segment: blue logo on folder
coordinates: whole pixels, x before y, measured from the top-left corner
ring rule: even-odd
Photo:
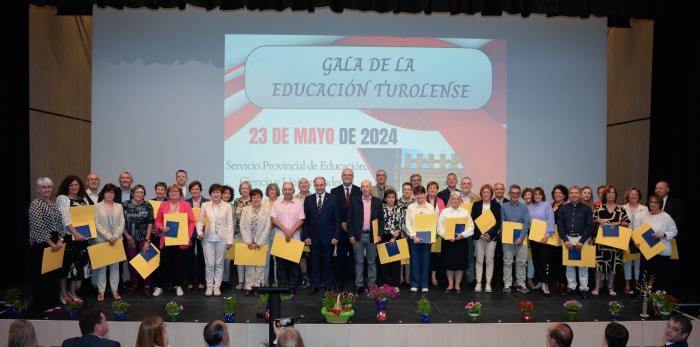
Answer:
[[[388,256],[391,256],[389,257],[396,255],[400,253],[398,246],[396,242],[392,243],[386,243],[386,248]]]
[[[464,232],[465,230],[465,224],[461,223],[463,224],[455,224],[455,234]]]
[[[166,224],[166,225],[170,230],[164,234],[166,235],[164,236],[169,237],[176,238],[178,234],[179,223],[174,221],[168,221]]]
[[[650,229],[648,230],[642,234],[642,236],[649,246],[651,247],[655,246],[659,241],[660,243],[660,239],[656,238],[655,238],[652,236],[654,232],[653,229]]]
[[[92,236],[90,230],[89,225],[83,225],[75,228],[77,232],[84,236],[88,238],[91,238]]]
[[[576,248],[577,247],[572,247],[569,251],[568,256],[569,254],[569,260],[581,260],[582,255],[581,254],[581,250]]]
[[[514,242],[519,239],[521,234],[521,230],[519,229],[514,229],[513,232],[513,239],[512,241]]]
[[[630,241],[629,246],[629,252],[632,254],[636,254],[640,253],[640,251],[638,247],[637,247],[633,241]]]
[[[603,227],[603,236],[606,237],[618,237],[619,235],[619,226],[606,225],[604,226]]]
[[[153,244],[150,244],[148,249],[145,251],[142,250],[140,253],[146,261],[149,261],[158,254],[158,253]]]
[[[416,233],[416,236],[421,239],[423,243],[429,243],[431,240],[431,232],[429,231],[420,231]]]

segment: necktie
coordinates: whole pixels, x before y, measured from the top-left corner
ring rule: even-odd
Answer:
[[[323,201],[322,194],[318,194],[317,205],[317,213],[320,213],[322,209]]]
[[[350,194],[350,189],[346,187],[345,190],[346,190],[345,194],[346,206],[349,202]]]

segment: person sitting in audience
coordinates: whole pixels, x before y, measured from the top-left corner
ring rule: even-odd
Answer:
[[[167,333],[165,329],[166,325],[158,315],[153,315],[144,319],[140,324],[135,347],[152,347],[156,346],[163,347],[169,346]]]
[[[62,347],[119,347],[121,346],[119,342],[110,340],[106,338],[109,331],[107,320],[105,315],[101,310],[93,309],[83,311],[79,321],[79,325],[82,336],[80,337],[69,338],[62,343]]]
[[[548,327],[547,342],[547,346],[552,347],[569,347],[572,345],[573,337],[573,332],[571,328],[568,324],[564,323],[558,323]]]
[[[276,346],[281,347],[305,347],[303,340],[299,331],[292,327],[285,327],[280,330],[279,333],[276,329],[276,334],[277,338],[276,342]]]
[[[629,334],[627,329],[621,324],[615,322],[611,322],[606,326],[605,333],[605,342],[606,346],[611,347],[626,347],[629,338]]]
[[[210,322],[204,327],[203,334],[204,339],[208,347],[220,347],[229,346],[229,337],[226,326],[224,322],[220,320],[215,320]]]
[[[664,338],[667,342],[664,347],[685,347],[689,346],[687,341],[692,329],[692,325],[689,319],[685,316],[680,314],[670,317],[664,332]]]
[[[15,320],[10,326],[8,336],[8,340],[7,347],[37,347],[37,340],[35,331],[33,326],[30,322],[26,320],[21,319],[19,320]]]

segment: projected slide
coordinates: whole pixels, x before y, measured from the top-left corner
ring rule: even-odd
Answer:
[[[506,181],[507,109],[506,40],[425,38],[328,36],[245,35],[225,35],[224,120],[224,180],[235,187],[242,180],[248,180],[256,187],[319,176],[325,176],[329,186],[340,184],[340,171],[347,166],[355,170],[355,183],[366,178],[373,180],[375,170],[384,169],[389,173],[389,183],[398,186],[416,172],[423,174],[423,184],[433,179],[442,184],[447,173],[467,174],[478,183]]]

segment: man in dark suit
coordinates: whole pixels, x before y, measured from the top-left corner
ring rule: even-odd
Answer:
[[[692,325],[690,320],[682,314],[671,316],[664,331],[664,338],[667,342],[666,347],[688,347],[688,343],[687,341],[692,330]]]
[[[331,264],[333,250],[334,246],[338,244],[338,240],[340,236],[340,226],[341,220],[338,207],[337,208],[338,200],[335,196],[326,192],[326,180],[322,177],[316,177],[313,182],[316,193],[308,195],[304,200],[304,214],[306,218],[303,225],[302,238],[307,246],[311,249],[311,259],[310,276],[311,286],[307,294],[312,295],[316,293],[321,286],[328,291],[332,289],[333,274]],[[323,270],[322,285],[321,282],[320,265],[321,257],[323,258]]]
[[[686,247],[687,244],[683,226],[683,208],[680,198],[669,196],[670,190],[669,182],[661,180],[655,186],[654,193],[662,198],[662,210],[670,215],[675,222],[678,232],[676,237],[679,254],[687,254]],[[679,288],[674,284],[678,282],[678,270],[677,272],[678,261],[672,261],[675,265],[668,269],[671,286],[668,290],[675,293]]]
[[[96,309],[88,309],[82,313],[79,323],[82,336],[68,339],[62,343],[62,347],[121,347],[120,343],[105,338],[109,330],[105,314],[101,311]]]
[[[366,254],[367,262],[367,285],[375,284],[377,275],[377,269],[376,265],[377,251],[373,234],[372,225],[372,221],[377,220],[377,227],[382,224],[382,202],[379,198],[371,196],[371,183],[368,179],[361,182],[361,196],[351,198],[347,216],[349,241],[353,248],[355,263],[355,288],[359,295],[364,288],[364,259]]]
[[[119,181],[120,189],[114,198],[114,201],[121,203],[128,201],[130,198],[131,190],[133,182],[133,178],[130,172],[124,171],[119,176]]]
[[[338,212],[341,219],[341,224],[340,237],[338,240],[337,248],[336,271],[334,277],[337,288],[342,289],[348,276],[353,279],[353,259],[350,255],[352,248],[349,242],[349,238],[346,219],[348,206],[351,198],[357,196],[361,196],[361,192],[359,186],[353,185],[354,173],[352,169],[347,168],[342,171],[341,178],[342,184],[332,189],[330,193],[336,197]]]
[[[447,176],[446,180],[447,188],[437,193],[437,195],[444,203],[446,207],[449,203],[450,196],[453,191],[458,191],[457,184],[457,175],[451,171]]]

